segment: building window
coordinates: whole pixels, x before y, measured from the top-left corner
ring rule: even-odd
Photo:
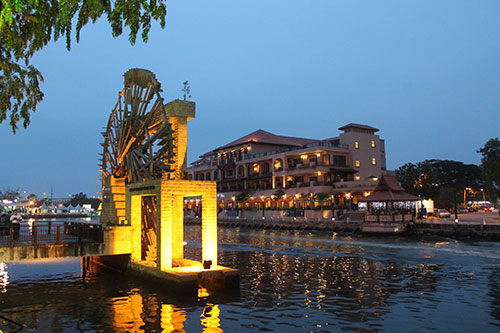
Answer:
[[[372,165],[376,165],[376,158],[372,158]]]
[[[374,148],[376,147],[375,140],[371,140],[371,147]]]
[[[259,164],[255,163],[253,165],[253,172],[255,173],[259,173],[260,169],[260,168]]]
[[[356,159],[355,166],[359,168],[360,166],[360,162],[361,161],[357,160]]]
[[[333,165],[336,166],[346,166],[346,157],[342,155],[333,155]]]
[[[355,144],[355,149],[359,149],[359,142],[357,141],[355,141],[354,146]]]
[[[274,165],[275,170],[277,171],[281,169],[281,160],[275,160]]]

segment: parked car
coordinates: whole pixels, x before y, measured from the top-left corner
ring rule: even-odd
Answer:
[[[459,213],[469,213],[469,210],[466,208],[460,208],[459,211]]]
[[[485,207],[483,208],[484,212],[493,212],[493,207]]]
[[[448,210],[444,209],[439,209],[437,212],[437,217],[444,218],[450,218],[451,216],[450,212]]]

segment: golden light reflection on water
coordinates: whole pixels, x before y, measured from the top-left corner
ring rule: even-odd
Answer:
[[[7,289],[6,288],[9,283],[9,278],[7,269],[7,265],[4,263],[0,263],[0,293],[6,293]]]
[[[184,327],[184,323],[186,320],[186,312],[183,308],[178,308],[171,304],[162,304],[161,309],[161,327],[164,332],[185,332]]]
[[[224,331],[220,327],[220,310],[218,305],[207,304],[201,316],[201,323],[204,327],[203,332],[212,333],[219,333]]]
[[[147,332],[151,331],[151,323],[144,320],[144,318],[154,318],[156,313],[158,313],[162,332],[186,332],[185,327],[187,322],[186,309],[167,303],[162,303],[156,296],[143,297],[138,289],[134,289],[130,295],[118,297],[112,299],[113,325],[117,331],[138,332]],[[200,323],[204,332],[215,333],[223,332],[220,326],[220,309],[218,304],[206,303],[206,304],[200,316]],[[208,290],[204,288],[200,288],[198,294],[199,298],[208,297],[210,294]]]
[[[146,323],[142,320],[143,308],[143,299],[141,295],[135,293],[130,295],[111,299],[113,306],[114,321],[114,325],[118,330],[122,330],[136,332],[141,332],[145,331],[141,327]]]

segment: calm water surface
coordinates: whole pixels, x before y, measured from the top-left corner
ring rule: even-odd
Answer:
[[[184,299],[173,290],[167,290],[157,285],[94,266],[84,270],[79,259],[0,264],[0,315],[26,325],[25,330],[61,332],[84,331],[113,331],[240,332],[263,331],[292,332],[370,331],[500,331],[500,245],[492,242],[467,243],[441,238],[383,238],[287,231],[255,231],[229,229],[219,229],[219,260],[221,265],[237,268],[241,274],[241,288],[239,292],[213,295],[201,288],[197,299]],[[200,256],[199,227],[189,226],[186,230],[186,256],[194,259]],[[7,332],[17,327],[0,317],[0,329]]]

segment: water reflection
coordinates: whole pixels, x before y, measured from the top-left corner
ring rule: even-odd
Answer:
[[[4,263],[0,263],[0,293],[4,293],[8,290],[6,288],[9,283],[9,278],[7,269],[7,265]]]
[[[105,269],[86,260],[79,261],[9,264],[8,268],[0,266],[0,286],[8,271],[9,275],[3,288],[7,291],[1,297],[0,310],[3,315],[27,325],[29,330],[54,331],[88,330],[94,331],[169,332],[219,332],[272,330],[293,332],[354,330],[359,331],[375,331],[393,328],[411,327],[417,331],[440,330],[491,330],[498,327],[500,320],[500,261],[497,245],[469,244],[440,239],[381,239],[331,234],[327,235],[302,232],[257,231],[221,229],[219,233],[220,265],[238,268],[241,273],[241,290],[236,295],[229,293],[214,293],[201,287],[196,298],[187,299],[177,295],[177,290],[170,290],[151,282],[125,276]],[[185,256],[191,259],[201,256],[201,246],[195,240],[200,238],[198,227],[187,227]],[[8,330],[8,324],[0,322],[0,330]]]

